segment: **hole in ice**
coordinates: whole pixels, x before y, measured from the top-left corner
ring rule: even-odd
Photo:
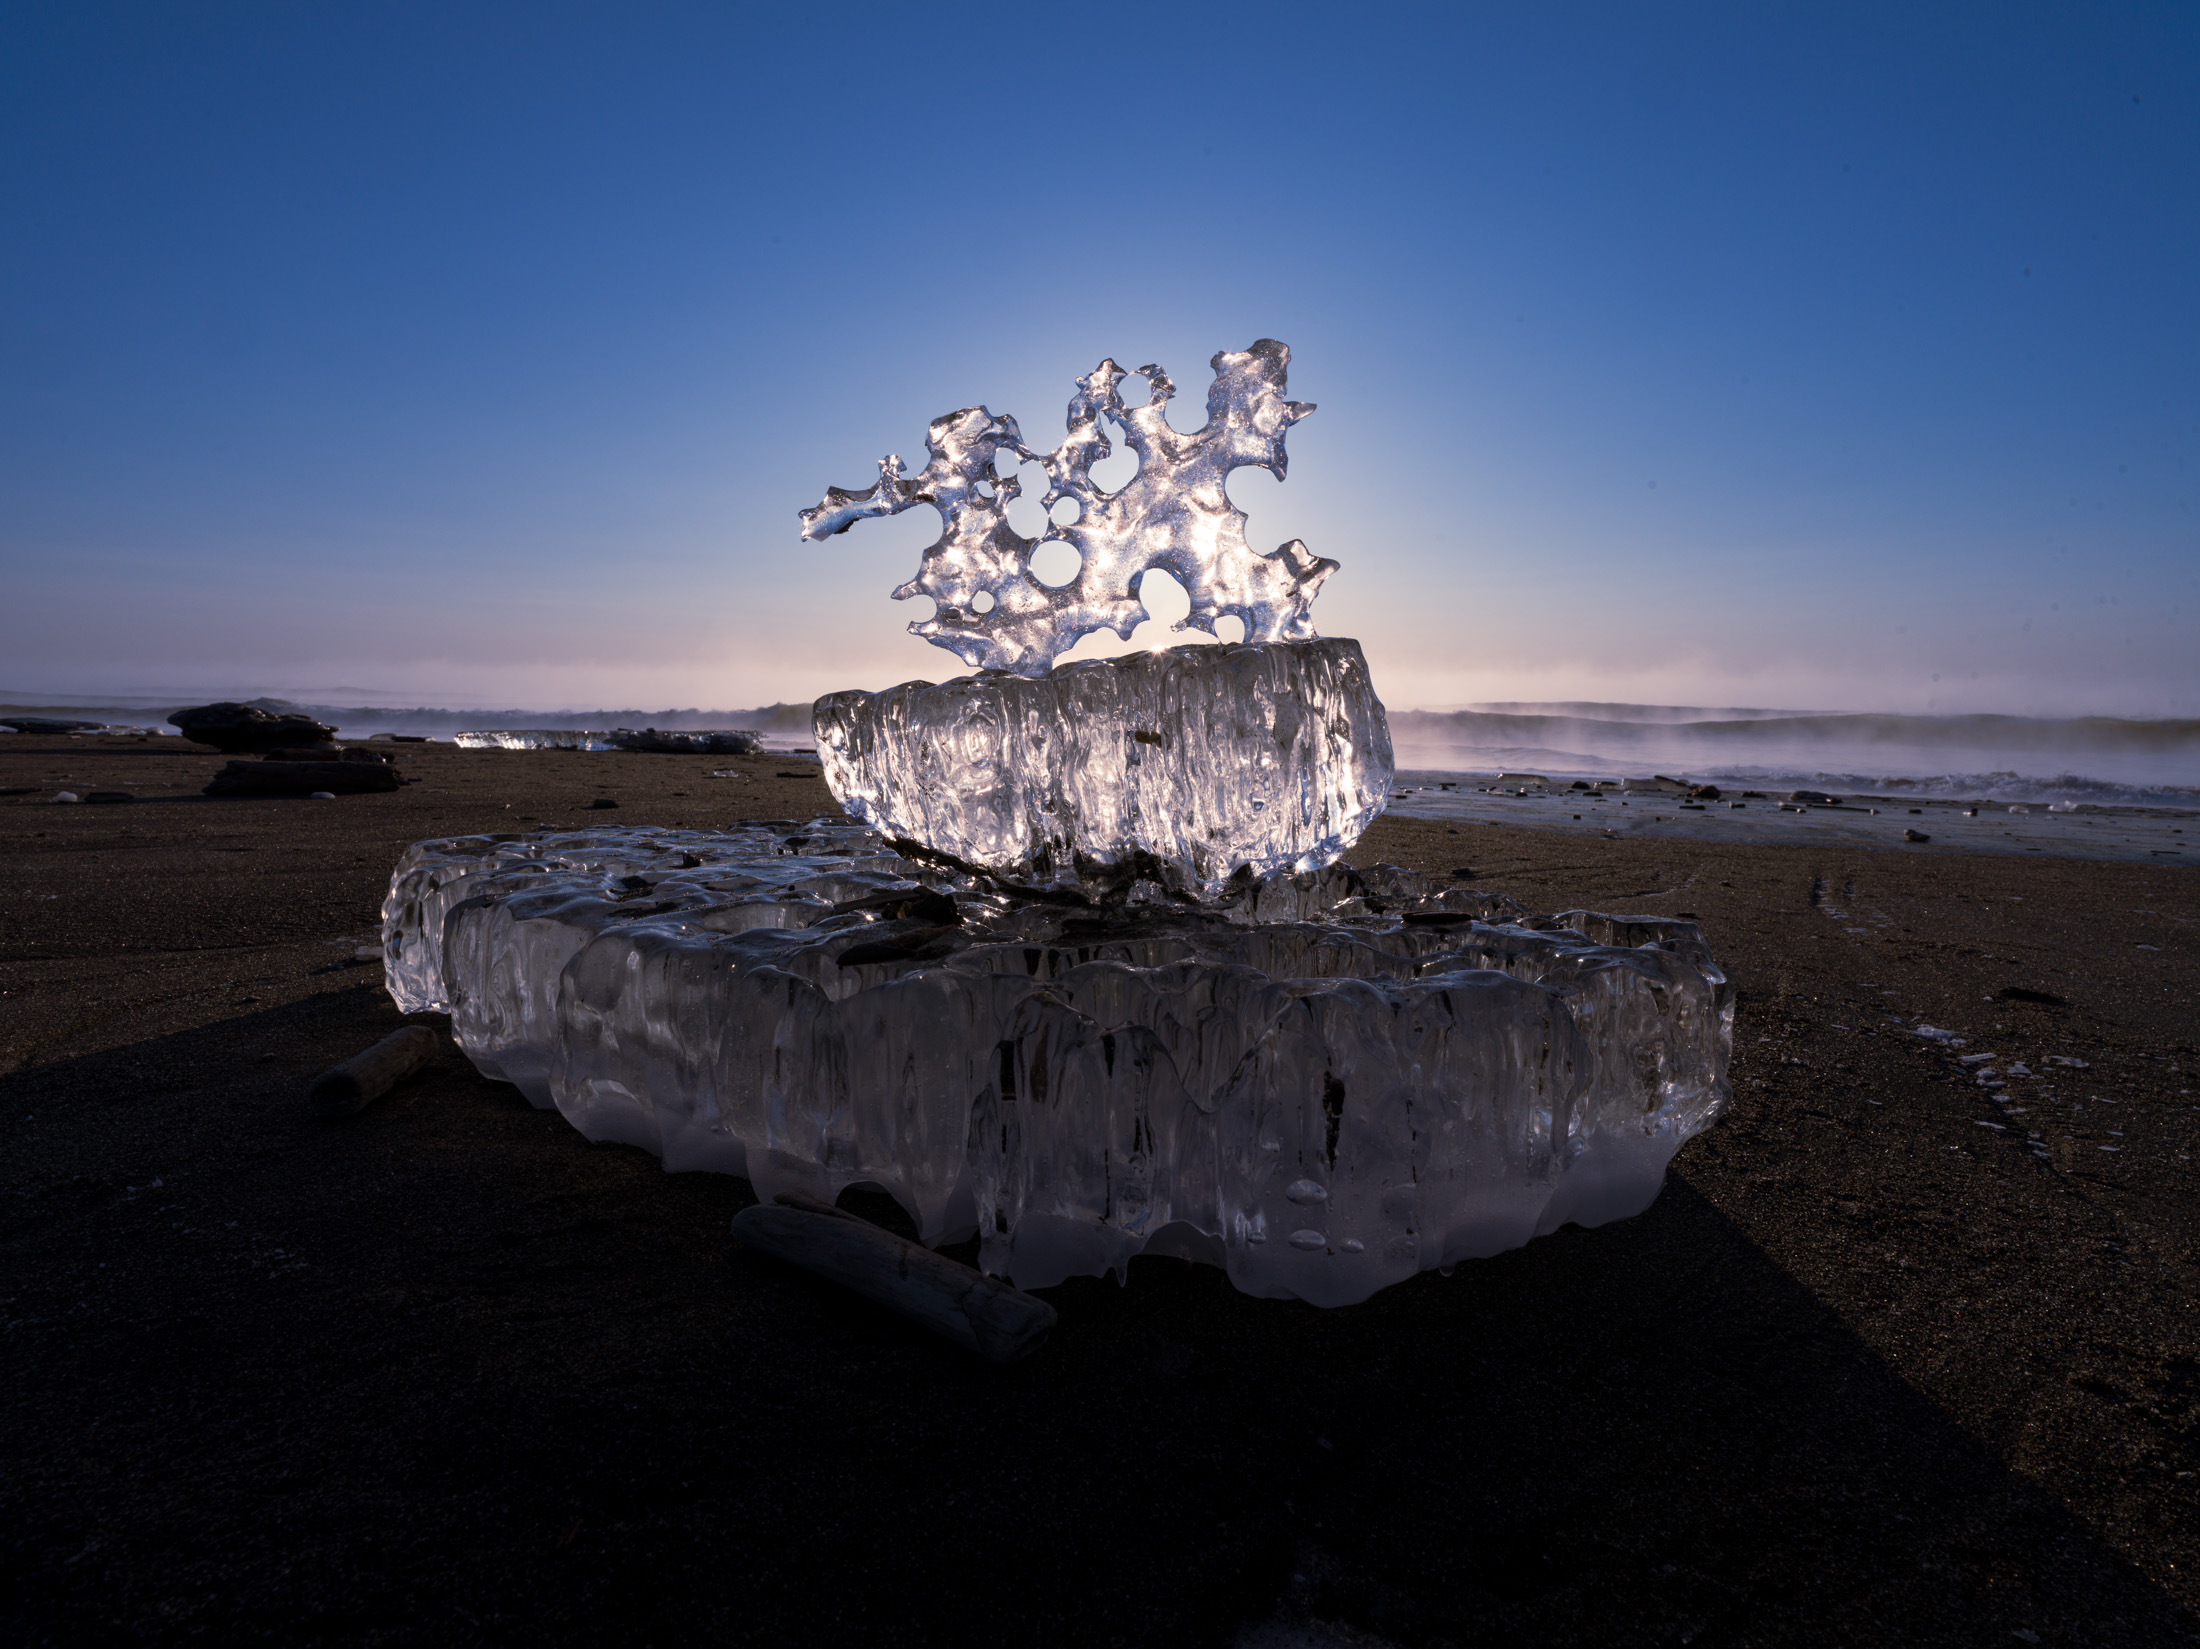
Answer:
[[[1048,514],[1040,502],[1048,488],[1044,470],[1036,463],[1028,463],[1010,472],[1020,484],[1020,493],[1007,504],[1005,515],[1012,529],[1025,538],[1038,538],[1047,530]]]
[[[1118,438],[1110,456],[1092,465],[1089,474],[1094,484],[1104,491],[1112,492],[1122,490],[1138,473],[1137,454]]]
[[[1190,613],[1190,598],[1180,583],[1163,568],[1146,568],[1133,587],[1151,616],[1141,622],[1127,639],[1120,640],[1109,630],[1100,630],[1083,637],[1058,659],[1057,663],[1116,657],[1147,651],[1159,651],[1189,644],[1207,644],[1209,637],[1196,631],[1172,632],[1172,627]]]
[[[1049,518],[1057,525],[1063,526],[1074,525],[1082,516],[1082,505],[1075,498],[1063,498],[1056,501],[1051,510]]]
[[[1263,468],[1247,465],[1231,471],[1225,482],[1224,491],[1234,505],[1249,515],[1265,508],[1271,512],[1284,501],[1273,495],[1272,489],[1281,484],[1271,472]],[[1270,529],[1265,519],[1257,536],[1266,539]],[[1239,497],[1241,490],[1250,493],[1250,497]],[[1289,539],[1290,533],[1284,533],[1279,541]]]
[[[1190,597],[1178,580],[1163,568],[1151,567],[1141,573],[1133,587],[1149,614],[1149,619],[1140,625],[1131,638],[1133,650],[1143,647],[1157,649],[1176,645],[1185,638],[1169,634],[1172,627],[1186,618],[1191,610]]]
[[[1027,493],[1011,500],[1003,511],[1010,528],[1023,538],[1036,540],[1047,531],[1049,518],[1036,499]]]
[[[992,612],[996,604],[995,598],[989,591],[981,591],[976,593],[970,604],[973,611],[981,615]]]
[[[1049,540],[1038,545],[1028,559],[1027,568],[1033,578],[1046,587],[1061,588],[1075,581],[1082,567],[1082,559],[1078,552],[1068,544],[1059,540]]]
[[[974,490],[980,498],[991,499],[995,497],[995,488],[992,483],[984,479],[980,479],[974,483]]]
[[[1245,626],[1243,620],[1236,614],[1225,614],[1216,621],[1214,633],[1218,642],[1229,644],[1241,643],[1245,638]]]

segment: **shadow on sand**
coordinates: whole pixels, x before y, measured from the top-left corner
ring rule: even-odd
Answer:
[[[1052,1292],[1064,1322],[1033,1359],[997,1371],[730,1241],[726,1220],[750,1198],[741,1181],[664,1174],[641,1152],[592,1145],[448,1056],[412,1092],[341,1124],[302,1117],[303,1078],[398,1021],[385,999],[361,988],[0,1080],[0,1115],[39,1120],[6,1172],[2,1619],[18,1643],[207,1636],[218,1641],[1222,1644],[1257,1620],[1321,1618],[1404,1644],[2177,1643],[2194,1619],[2095,1534],[1923,1399],[1679,1173],[1644,1217],[1414,1282],[1338,1313],[1239,1297],[1214,1270],[1141,1259],[1128,1286],[1081,1281]],[[240,1047],[289,1049],[268,1066],[235,1064]]]

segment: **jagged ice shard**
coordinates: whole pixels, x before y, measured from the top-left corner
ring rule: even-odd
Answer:
[[[899,597],[931,595],[937,612],[910,627],[982,670],[951,682],[828,695],[814,710],[820,761],[848,819],[749,823],[721,833],[611,829],[418,843],[399,863],[383,913],[387,980],[407,1011],[443,1011],[475,1065],[596,1137],[641,1145],[673,1167],[747,1174],[760,1195],[878,1185],[900,1200],[931,1244],[978,1233],[985,1267],[1028,1287],[1115,1270],[1142,1252],[1215,1262],[1245,1291],[1341,1306],[1426,1269],[1511,1248],[1568,1221],[1594,1225],[1647,1207],[1675,1150],[1726,1103],[1733,993],[1692,922],[1572,911],[1545,917],[1389,866],[1355,871],[1337,862],[1381,810],[1393,772],[1387,721],[1357,642],[1314,637],[1310,601],[1334,565],[1294,543],[1256,554],[1223,484],[1243,464],[1283,473],[1285,431],[1313,408],[1283,398],[1289,350],[1268,340],[1216,356],[1205,427],[1183,436],[1164,421],[1172,384],[1153,366],[1147,405],[1125,409],[1112,361],[1080,381],[1061,448],[1034,455],[1011,419],[972,407],[933,421],[919,475],[890,457],[867,492],[832,491],[802,518],[805,539],[927,503],[944,529]],[[1188,628],[1240,617],[1246,641],[1054,667],[1080,636],[1141,621],[1140,578],[1162,566],[1193,595]],[[1048,506],[1071,499],[1079,519],[1026,540],[1006,522],[1016,478],[995,473],[1000,453],[1045,465]],[[1141,461],[1138,476],[1111,494],[1090,481],[1114,425]],[[1031,576],[1030,553],[1050,539],[1079,551],[1079,575],[1057,589]]]

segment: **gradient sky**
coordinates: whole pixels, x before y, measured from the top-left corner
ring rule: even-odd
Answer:
[[[888,449],[919,461],[929,418],[980,401],[1051,445],[1074,379],[1103,357],[1165,365],[1196,423],[1213,351],[1273,335],[1294,348],[1290,393],[1321,408],[1291,434],[1291,480],[1241,471],[1231,488],[1261,549],[1296,535],[1342,563],[1315,612],[1323,633],[1360,636],[1393,707],[1576,698],[1834,708],[2200,715],[2200,14],[2180,5],[906,7],[10,3],[0,34],[0,692],[252,694],[453,706],[738,706],[962,670],[900,627],[927,604],[887,601],[937,527],[924,509],[807,547],[795,519],[829,482],[862,487]]]

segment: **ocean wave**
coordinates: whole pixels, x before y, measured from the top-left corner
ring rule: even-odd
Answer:
[[[1665,776],[1729,790],[1755,789],[1777,794],[1804,788],[1855,796],[2042,804],[2065,802],[2200,810],[2200,786],[2122,782],[2070,773],[2029,774],[2011,770],[1901,775],[1808,767],[1736,766],[1690,767],[1674,764],[1657,770]],[[1573,767],[1560,762],[1474,761],[1457,764],[1408,758],[1401,752],[1401,779],[1419,780],[1427,777],[1485,783],[1501,772],[1532,772],[1554,780],[1608,780],[1614,777],[1651,777],[1637,766],[1606,764]]]
[[[1474,745],[1556,745],[1599,750],[1674,745],[1795,744],[2033,750],[2121,749],[2182,754],[2200,760],[2200,718],[2042,718],[1995,714],[1907,715],[1888,713],[1729,711],[1702,719],[1678,719],[1679,707],[1582,706],[1586,709],[1641,709],[1636,716],[1539,713],[1526,709],[1392,712],[1393,736]]]
[[[1727,712],[1712,720],[1680,720],[1653,707],[1597,706],[1632,713],[1628,717],[1530,713],[1526,707],[1444,712],[1405,711],[1391,715],[1393,736],[1401,766],[1468,774],[1526,770],[1568,780],[1646,777],[1654,773],[1738,787],[1842,789],[1876,794],[2018,802],[2070,801],[2180,807],[2200,806],[2200,722],[2187,718],[2035,718],[1998,715],[1907,716],[1888,714]]]

